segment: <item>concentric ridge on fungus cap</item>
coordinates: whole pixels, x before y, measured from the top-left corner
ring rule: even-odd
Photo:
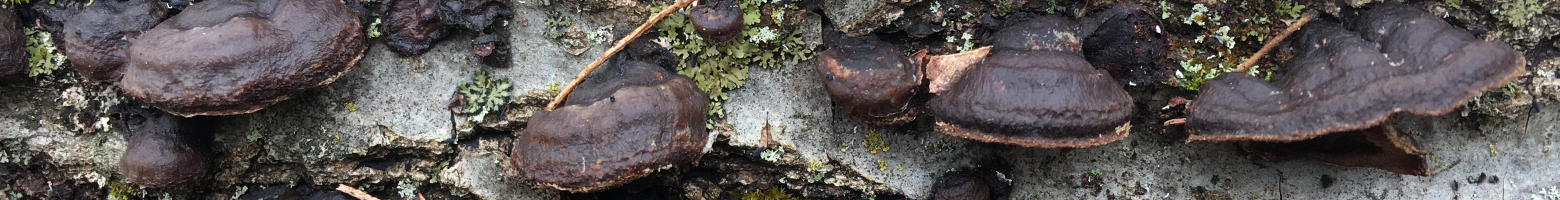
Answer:
[[[0,78],[2,78],[21,71],[27,67],[27,54],[25,50],[26,41],[21,24],[18,21],[18,17],[9,9],[0,9]]]
[[[212,0],[193,5],[133,40],[127,52],[129,59],[120,86],[128,96],[179,116],[240,114],[253,112],[286,99],[305,90],[324,86],[349,71],[363,55],[367,45],[357,13],[339,1],[295,0],[263,0],[257,1],[227,0]]]
[[[1288,62],[1287,74],[1271,83],[1243,73],[1227,73],[1204,83],[1199,98],[1189,106],[1186,126],[1193,141],[1299,141],[1334,132],[1363,129],[1380,123],[1393,113],[1402,111],[1422,115],[1437,115],[1449,112],[1483,91],[1501,86],[1522,73],[1526,62],[1520,54],[1503,43],[1480,40],[1464,30],[1450,25],[1438,17],[1401,4],[1389,3],[1375,6],[1351,23],[1349,30],[1329,22],[1312,22],[1304,28],[1295,42],[1297,56]]]
[[[662,67],[635,59],[626,63],[606,66],[592,73],[577,87],[579,91],[570,94],[563,106],[553,111],[540,111],[533,116],[516,143],[511,158],[524,176],[540,185],[571,192],[592,192],[615,187],[646,176],[655,171],[695,162],[700,159],[709,137],[704,125],[708,99],[706,94],[694,87],[690,78],[668,72]]]
[[[992,37],[996,46],[984,60],[967,70],[928,103],[928,109],[937,119],[937,130],[948,135],[987,142],[1046,148],[1076,148],[1096,146],[1119,140],[1127,136],[1133,103],[1130,97],[1105,71],[1096,69],[1079,52],[1081,47],[1077,34],[1078,24],[1072,20],[1056,16],[1043,16],[1002,30]]]
[[[849,114],[872,126],[889,126],[905,124],[915,119],[916,112],[910,100],[921,83],[920,71],[914,62],[901,54],[895,46],[871,36],[848,38],[839,33],[835,33],[826,40],[830,48],[819,55],[817,69],[822,79],[824,88],[832,101],[839,105]]]

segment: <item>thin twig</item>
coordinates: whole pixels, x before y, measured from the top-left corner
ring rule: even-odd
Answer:
[[[338,184],[337,190],[340,191],[360,200],[380,200],[362,191],[356,189],[350,186],[343,184]]]
[[[644,22],[641,26],[637,27],[634,31],[619,40],[614,46],[607,50],[598,58],[588,65],[564,88],[559,93],[545,108],[546,111],[551,111],[555,109],[575,87],[583,81],[585,77],[632,41],[656,24],[659,20],[681,8],[686,6],[696,0],[681,0],[676,3],[664,9]]]
[[[1302,17],[1296,23],[1292,24],[1279,35],[1266,43],[1260,50],[1246,60],[1233,71],[1235,72],[1245,72],[1260,59],[1263,55],[1271,50],[1275,46],[1286,38],[1318,15],[1315,10],[1310,10]]]

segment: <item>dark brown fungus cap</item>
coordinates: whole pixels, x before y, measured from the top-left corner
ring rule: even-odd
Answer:
[[[122,127],[126,127],[127,145],[123,156],[120,161],[120,166],[127,182],[147,187],[160,188],[193,188],[208,180],[210,176],[213,153],[211,145],[216,122],[210,118],[186,118],[175,116],[149,107],[135,106],[124,106],[129,108],[122,112],[120,118]]]
[[[1106,70],[1121,83],[1131,85],[1147,84],[1158,82],[1167,77],[1164,73],[1165,69],[1161,64],[1169,47],[1162,29],[1159,18],[1142,5],[1131,3],[1119,3],[1106,10],[1094,14],[1090,17],[1083,20],[1083,26],[1080,30],[1084,36],[1082,52],[1095,67]]]
[[[1186,124],[1192,141],[1299,141],[1334,132],[1357,130],[1376,125],[1397,111],[1421,115],[1437,115],[1450,112],[1484,90],[1501,86],[1522,72],[1525,60],[1507,45],[1478,39],[1464,30],[1451,26],[1438,17],[1400,4],[1382,4],[1364,13],[1350,31],[1330,22],[1312,22],[1304,27],[1296,41],[1296,56],[1288,64],[1285,74],[1271,83],[1243,73],[1227,73],[1204,83],[1197,101],[1190,104]]]
[[[93,4],[64,22],[63,28],[65,52],[72,65],[83,78],[89,81],[117,81],[122,74],[121,70],[127,60],[125,51],[129,46],[129,40],[135,38],[144,30],[151,28],[164,18],[168,10],[157,2],[148,0],[116,1],[110,0]]]
[[[740,35],[744,27],[743,20],[743,13],[736,1],[732,0],[710,0],[701,2],[690,10],[689,14],[697,33],[703,38],[713,43],[720,43],[728,41]]]
[[[0,78],[19,72],[27,66],[27,54],[25,51],[25,45],[26,41],[22,27],[17,16],[9,9],[0,9]]]
[[[385,41],[392,50],[402,55],[413,55],[425,53],[434,41],[445,36],[446,32],[439,13],[439,0],[396,0],[390,4],[384,24]]]
[[[572,192],[592,192],[615,187],[645,176],[655,171],[698,161],[709,139],[704,125],[708,102],[706,94],[696,88],[689,78],[669,72],[660,65],[638,59],[619,59],[615,63],[591,73],[564,102],[564,106],[552,111],[540,111],[532,116],[518,139],[510,158],[525,176],[540,185]]]
[[[1287,143],[1283,142],[1241,142],[1240,146],[1247,151],[1258,155],[1268,160],[1277,161],[1299,158],[1309,158],[1344,167],[1363,167],[1374,168],[1407,175],[1425,176],[1429,173],[1425,156],[1427,152],[1416,142],[1400,133],[1391,126],[1386,124],[1361,130],[1334,133],[1307,140]]]
[[[305,90],[324,86],[349,71],[367,48],[357,13],[339,1],[295,0],[269,0],[253,1],[231,0],[212,0],[193,5],[134,40],[128,52],[130,61],[125,67],[120,86],[128,96],[179,116],[208,115],[227,115],[249,113],[279,102]]]
[[[915,112],[911,105],[910,99],[921,82],[920,72],[916,64],[906,57],[893,45],[870,36],[857,38],[832,37],[826,41],[830,47],[819,55],[819,62],[816,67],[824,83],[824,87],[833,101],[845,109],[847,113],[873,126],[888,126],[904,124],[914,119]]]
[[[1075,34],[1078,26],[1074,21],[1056,16],[1043,16],[999,31],[991,38],[996,46],[984,60],[964,72],[928,103],[929,112],[937,118],[937,130],[945,134],[987,142],[1046,148],[1076,148],[1103,145],[1126,137],[1133,104],[1127,93],[1105,71],[1094,69],[1079,52],[1079,40]]]

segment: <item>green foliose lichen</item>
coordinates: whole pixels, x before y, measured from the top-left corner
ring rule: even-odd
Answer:
[[[50,75],[53,71],[61,68],[66,63],[66,57],[62,52],[57,50],[52,40],[51,34],[45,31],[29,28],[23,28],[27,38],[26,45],[26,51],[29,55],[28,60],[29,65],[26,71],[29,77],[35,77],[39,75]]]
[[[124,200],[131,199],[131,197],[144,197],[146,191],[139,188],[134,185],[119,181],[109,181],[106,186],[108,190],[108,199],[113,200]]]
[[[706,92],[712,101],[722,101],[728,98],[725,91],[737,88],[746,83],[749,66],[757,66],[767,68],[781,68],[784,62],[796,63],[811,58],[812,54],[811,49],[807,49],[799,31],[776,25],[759,26],[765,15],[761,8],[767,4],[775,7],[775,12],[786,11],[801,12],[793,7],[789,8],[761,0],[742,0],[740,6],[744,13],[743,23],[746,26],[737,40],[716,44],[710,43],[699,37],[690,19],[683,15],[677,14],[667,16],[656,25],[658,32],[663,36],[662,41],[671,46],[671,50],[678,58],[677,73],[692,78],[699,89]],[[711,114],[719,114],[718,108],[711,108]],[[712,102],[712,107],[718,107],[718,103]],[[652,8],[658,10],[662,8]]]
[[[1275,11],[1281,14],[1290,16],[1292,18],[1300,18],[1303,10],[1308,6],[1292,1],[1278,1],[1274,3],[1275,7]]]
[[[511,99],[511,91],[512,86],[509,80],[500,78],[491,77],[487,72],[479,71],[473,78],[473,82],[465,83],[458,86],[459,93],[463,96],[465,108],[461,110],[461,113],[467,115],[470,121],[481,122],[487,113],[497,111]]]
[[[1547,3],[1553,2],[1553,0],[1511,0],[1500,4],[1496,17],[1503,21],[1510,23],[1514,27],[1527,28],[1530,18],[1542,12],[1542,7]]]
[[[381,19],[379,18],[375,18],[373,22],[369,24],[366,31],[367,33],[366,35],[370,38],[376,38],[381,36],[383,34],[379,31],[379,27],[381,24]]]

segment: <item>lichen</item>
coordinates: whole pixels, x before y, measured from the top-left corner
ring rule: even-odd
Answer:
[[[556,39],[562,36],[566,33],[565,29],[572,27],[574,23],[569,19],[563,16],[558,11],[546,11],[545,27],[541,31],[541,35],[550,38]]]
[[[1552,186],[1548,188],[1540,188],[1538,192],[1530,195],[1530,199],[1535,200],[1560,200],[1560,188]]]
[[[1303,10],[1308,6],[1292,1],[1274,1],[1275,11],[1281,14],[1290,16],[1290,18],[1300,18]]]
[[[1197,91],[1203,81],[1216,77],[1220,74],[1232,71],[1243,61],[1255,53],[1256,49],[1247,44],[1263,44],[1270,36],[1277,35],[1285,26],[1273,22],[1274,15],[1285,14],[1283,10],[1290,9],[1298,13],[1305,6],[1298,3],[1275,3],[1277,12],[1270,12],[1261,6],[1253,6],[1245,2],[1232,2],[1238,5],[1228,7],[1224,10],[1212,10],[1201,4],[1196,4],[1189,10],[1176,10],[1170,7],[1168,2],[1162,2],[1161,7],[1165,19],[1172,21],[1178,20],[1189,25],[1199,26],[1205,31],[1190,38],[1170,37],[1170,46],[1174,53],[1181,56],[1172,56],[1180,69],[1175,71],[1169,83],[1187,90]],[[1271,80],[1274,68],[1259,62],[1246,73]],[[1269,54],[1267,57],[1273,60],[1287,60],[1279,55]],[[1176,12],[1193,12],[1188,15],[1177,15]],[[1220,21],[1228,18],[1231,21]],[[1222,18],[1221,15],[1231,15]]]
[[[484,71],[479,71],[473,78],[473,82],[465,83],[458,86],[459,93],[464,97],[465,108],[460,112],[468,116],[469,121],[478,122],[482,122],[484,117],[487,113],[500,110],[511,98],[511,82],[507,79],[490,77],[488,73]]]
[[[367,34],[366,35],[370,38],[376,38],[381,36],[383,34],[379,31],[379,27],[381,24],[381,19],[376,17],[373,22],[368,25],[366,29]]]
[[[399,181],[397,185],[397,194],[408,199],[412,199],[410,197],[417,197],[416,189],[421,185],[412,181]]]
[[[133,185],[126,183],[118,181],[109,181],[107,185],[108,193],[108,199],[113,200],[127,200],[132,198],[130,197],[143,197],[147,192]]]
[[[27,148],[23,140],[5,140],[0,142],[0,153],[0,163],[11,163],[25,166],[30,164],[34,157],[32,153]]]
[[[61,68],[64,64],[66,60],[66,56],[60,51],[58,51],[52,40],[51,34],[45,31],[31,28],[23,28],[27,38],[26,45],[26,51],[29,55],[28,60],[29,66],[26,71],[29,77],[35,77],[39,75],[50,75],[53,71]]]
[[[657,29],[674,54],[678,56],[677,73],[692,78],[699,89],[708,93],[711,100],[711,113],[717,113],[718,102],[728,99],[725,91],[737,88],[746,83],[749,66],[757,66],[765,68],[779,68],[787,61],[794,63],[810,58],[812,54],[811,49],[806,48],[801,37],[801,31],[777,26],[758,26],[765,15],[760,8],[769,2],[761,0],[742,0],[740,6],[744,13],[743,23],[746,26],[739,36],[746,42],[729,42],[718,44],[708,43],[698,36],[691,21],[682,15],[669,15],[656,25]],[[793,7],[776,6],[776,12],[797,9]]]
[[[763,189],[749,193],[741,193],[734,191],[729,191],[728,194],[742,200],[805,200],[805,198],[795,197],[791,196],[777,186],[772,186],[767,189]]]
[[[1529,0],[1511,0],[1501,4],[1497,10],[1498,14],[1496,17],[1503,21],[1510,23],[1513,27],[1528,28],[1528,19],[1542,12],[1544,4],[1548,3],[1553,1]]]
[[[870,154],[876,154],[880,152],[887,152],[890,148],[886,143],[884,139],[884,135],[873,129],[869,129],[868,133],[864,137],[866,138],[862,143],[862,145],[866,151]]]

